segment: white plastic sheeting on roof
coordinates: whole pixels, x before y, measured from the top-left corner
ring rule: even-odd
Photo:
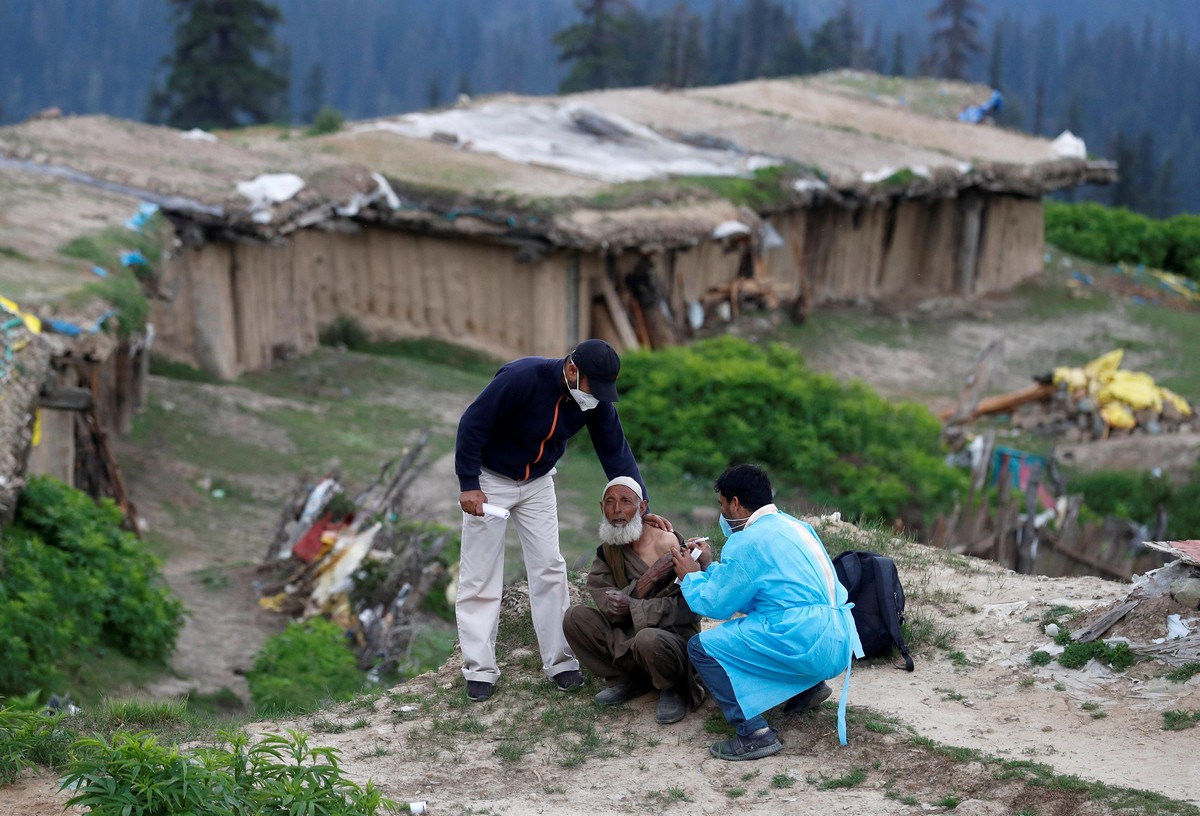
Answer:
[[[730,220],[719,223],[713,230],[712,238],[718,240],[725,239],[737,235],[748,235],[752,232],[749,226],[739,221]]]
[[[237,191],[247,199],[253,209],[258,209],[289,200],[306,186],[304,180],[297,175],[285,173],[279,174],[263,174],[250,181],[241,181],[236,184]]]
[[[426,113],[415,113],[359,126],[356,131],[382,130],[410,137],[456,143],[460,148],[495,155],[515,163],[546,166],[577,175],[610,182],[634,181],[678,175],[740,175],[779,163],[773,158],[731,150],[706,149],[670,139],[651,129],[620,116],[608,113],[601,114],[577,104],[492,102],[481,106]]]
[[[372,204],[379,199],[384,199],[392,210],[399,209],[401,201],[385,178],[377,172],[372,172],[371,176],[377,186],[375,191],[369,194],[357,193],[345,204],[335,207],[335,211],[339,216],[352,217],[358,214],[361,209]]]
[[[1057,157],[1083,159],[1087,159],[1087,152],[1084,140],[1076,136],[1068,130],[1064,130],[1051,144],[1052,154]]]
[[[194,128],[185,132],[181,133],[181,138],[194,141],[219,142],[218,137],[208,132],[198,128]]]

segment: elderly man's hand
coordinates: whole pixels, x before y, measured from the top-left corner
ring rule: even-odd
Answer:
[[[674,565],[672,553],[668,551],[650,566],[636,584],[635,591],[638,598],[647,598],[658,583],[674,572]]]
[[[610,589],[606,591],[604,607],[603,611],[611,618],[624,618],[630,616],[630,600],[629,596],[617,589]]]

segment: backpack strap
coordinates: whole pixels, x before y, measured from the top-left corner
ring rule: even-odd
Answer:
[[[900,624],[899,613],[896,607],[894,592],[884,588],[893,588],[899,579],[894,563],[882,557],[876,556],[872,561],[874,568],[876,589],[879,605],[891,636],[895,644],[899,649],[905,662],[904,669],[909,672],[914,672],[914,664],[907,645],[904,640]],[[897,663],[896,668],[901,668]]]

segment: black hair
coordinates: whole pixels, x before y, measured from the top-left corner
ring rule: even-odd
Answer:
[[[773,490],[768,476],[761,468],[755,465],[744,464],[732,466],[726,469],[717,479],[714,485],[714,490],[728,501],[736,497],[744,507],[752,512],[772,502]]]

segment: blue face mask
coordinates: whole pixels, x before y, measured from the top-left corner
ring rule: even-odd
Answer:
[[[732,521],[738,525],[736,531],[732,526],[730,520],[721,515],[719,519],[719,527],[722,533],[727,537],[731,536],[735,532],[739,531],[744,528],[748,519],[736,519]]]

